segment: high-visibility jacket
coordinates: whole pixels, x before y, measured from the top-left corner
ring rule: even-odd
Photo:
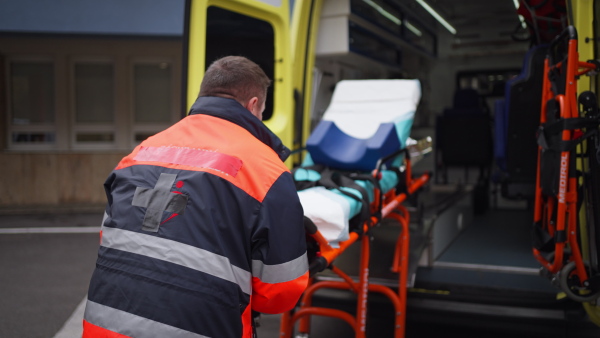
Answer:
[[[216,97],[199,97],[189,115],[171,127],[145,140],[121,161],[105,182],[108,201],[102,227],[101,240],[96,267],[91,279],[84,319],[84,337],[252,337],[252,310],[264,313],[279,313],[289,310],[296,304],[308,281],[308,266],[302,208],[290,173],[283,162],[290,152],[268,128],[235,100]]]

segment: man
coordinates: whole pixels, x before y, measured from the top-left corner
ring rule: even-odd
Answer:
[[[84,320],[84,337],[252,337],[252,312],[279,313],[289,310],[296,304],[308,281],[308,268],[302,210],[291,175],[283,163],[290,151],[261,121],[269,80],[259,66],[244,57],[229,56],[215,61],[207,70],[201,85],[201,91],[188,116],[166,130],[148,138],[118,164],[105,183],[108,202],[102,226],[101,241],[96,267],[91,280]]]

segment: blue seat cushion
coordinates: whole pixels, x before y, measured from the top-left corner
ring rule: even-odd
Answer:
[[[379,159],[388,155],[401,148],[401,143],[394,123],[382,123],[375,134],[371,137],[367,139],[361,139],[350,136],[346,134],[337,127],[335,123],[331,121],[323,120],[317,126],[309,138],[306,145],[308,151],[314,163],[328,166],[335,169],[369,171],[375,169],[376,164]]]

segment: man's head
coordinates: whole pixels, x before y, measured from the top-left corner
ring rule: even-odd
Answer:
[[[227,56],[213,62],[207,70],[202,81],[199,96],[215,96],[235,99],[246,108],[255,116],[261,120],[267,94],[267,89],[271,83],[271,81],[257,64],[246,58],[241,56]]]

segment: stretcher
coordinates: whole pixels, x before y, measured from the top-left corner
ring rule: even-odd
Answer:
[[[408,268],[410,215],[403,202],[416,193],[430,180],[429,172],[413,178],[410,159],[419,158],[431,151],[431,138],[415,141],[408,137],[421,92],[419,80],[345,80],[337,84],[330,106],[307,142],[308,153],[303,165],[293,170],[304,212],[310,268],[310,283],[297,308],[283,315],[281,320],[280,337],[291,337],[298,322],[297,335],[307,337],[310,333],[310,317],[315,315],[338,318],[348,323],[354,330],[357,337],[365,337],[368,299],[371,292],[381,293],[389,298],[395,309],[395,337],[403,337],[406,311],[406,291]],[[390,287],[369,282],[370,230],[378,225],[383,218],[395,219],[401,228],[393,256],[392,271],[398,274],[398,288],[395,292]],[[357,294],[356,315],[337,309],[313,306],[312,298],[317,291],[323,289],[349,290]],[[348,247],[360,241],[359,275],[357,280],[332,264]],[[327,268],[338,276],[341,280],[320,280],[317,274]]]
[[[533,237],[534,241],[533,253],[547,274],[569,298],[579,302],[597,302],[600,296],[600,273],[598,261],[598,252],[600,225],[598,210],[600,168],[599,133],[600,117],[597,98],[592,91],[577,93],[577,79],[583,75],[594,76],[600,69],[600,63],[595,60],[580,62],[577,50],[577,32],[571,25],[551,43],[545,62],[540,126],[538,133],[538,155],[534,215]],[[583,204],[588,204],[588,209],[581,212]]]

